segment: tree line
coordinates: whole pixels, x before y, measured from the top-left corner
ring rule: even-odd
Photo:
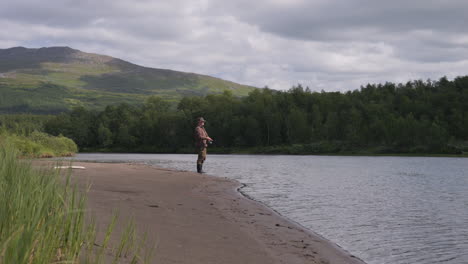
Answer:
[[[108,106],[102,111],[93,111],[77,107],[69,113],[63,113],[47,120],[44,126],[46,132],[55,135],[61,134],[74,140],[81,149],[96,150],[142,152],[190,152],[193,147],[193,134],[196,118],[202,116],[207,120],[206,127],[211,137],[215,139],[215,149],[226,152],[245,150],[249,152],[306,154],[311,153],[450,153],[459,154],[468,150],[468,75],[451,81],[444,77],[436,81],[425,81],[419,80],[402,83],[369,84],[357,90],[345,92],[313,92],[299,85],[283,92],[266,88],[255,90],[245,97],[235,97],[230,92],[202,97],[185,97],[176,105],[172,105],[158,97],[150,96],[141,107],[124,104]]]

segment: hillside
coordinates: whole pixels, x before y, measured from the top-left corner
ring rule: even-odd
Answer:
[[[125,102],[131,104],[140,104],[148,95],[157,95],[169,101],[176,101],[184,96],[214,94],[229,90],[236,96],[244,96],[256,88],[204,75],[174,71],[165,69],[158,69],[139,66],[123,60],[109,56],[87,53],[67,47],[56,47],[33,49],[20,47],[5,49],[0,49],[0,112],[56,113],[68,110],[75,106],[83,106],[96,109],[101,109],[107,105]]]

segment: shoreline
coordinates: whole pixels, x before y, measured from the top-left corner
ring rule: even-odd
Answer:
[[[210,155],[258,155],[277,156],[281,155],[290,156],[332,156],[355,157],[423,157],[446,158],[468,158],[468,153],[457,154],[437,153],[354,153],[350,152],[334,153],[289,153],[285,152],[283,153],[259,152],[237,151],[222,151],[210,150]],[[76,153],[77,154],[95,153],[112,154],[175,154],[173,155],[182,154],[193,154],[193,151],[170,152],[130,152],[127,150],[118,151],[114,150],[92,149],[85,149],[85,151]]]
[[[92,184],[88,194],[88,207],[96,218],[98,226],[103,228],[115,209],[119,210],[121,218],[127,219],[132,218],[139,232],[148,232],[150,240],[157,241],[158,245],[153,263],[308,263],[337,264],[341,263],[360,264],[365,263],[339,246],[242,192],[243,184],[235,180],[204,174],[162,168],[136,163],[111,163],[73,162],[73,165],[84,166],[85,170],[72,170],[72,180],[83,186],[88,183]]]
[[[244,198],[259,204],[264,207],[273,212],[276,216],[284,219],[292,225],[299,229],[320,240],[323,240],[327,245],[324,246],[330,247],[334,250],[339,251],[339,254],[344,254],[344,255],[353,259],[350,263],[358,263],[367,264],[363,260],[349,252],[336,243],[326,238],[310,229],[295,221],[282,214],[276,210],[268,206],[262,202],[256,199],[241,190],[248,185],[241,183],[236,180],[230,179],[231,180],[241,185],[241,186],[236,189],[237,193]],[[216,177],[215,175],[211,177]],[[334,261],[330,263],[335,263]],[[341,263],[340,261],[336,263]],[[343,263],[348,263],[347,261]]]

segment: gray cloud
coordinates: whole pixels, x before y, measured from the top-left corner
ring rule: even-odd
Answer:
[[[201,73],[259,87],[268,86],[277,89],[287,89],[300,82],[314,90],[341,91],[356,89],[368,83],[391,81],[396,82],[405,82],[411,79],[438,78],[445,75],[451,77],[468,74],[468,31],[465,25],[465,15],[468,11],[468,2],[459,0],[374,1],[370,0],[259,0],[255,1],[239,0],[230,1],[204,0],[164,0],[159,1],[143,0],[112,0],[93,1],[51,0],[47,1],[29,0],[5,0],[0,11],[0,48],[19,46],[35,47],[65,45],[88,52],[100,53],[124,59],[140,65]]]
[[[249,23],[257,25],[265,31],[289,37],[312,40],[325,40],[358,39],[375,39],[375,36],[366,36],[360,33],[379,33],[392,34],[418,30],[432,30],[446,32],[467,32],[465,15],[468,8],[468,2],[460,0],[435,1],[427,0],[414,0],[410,1],[402,0],[386,1],[364,0],[322,0],[310,1],[302,0],[290,1],[264,0],[252,1],[242,0],[229,3],[218,3],[217,8],[230,14],[234,13],[238,18]]]

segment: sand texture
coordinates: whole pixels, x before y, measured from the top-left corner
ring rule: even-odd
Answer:
[[[133,217],[139,234],[148,233],[148,245],[156,244],[152,263],[173,264],[180,263],[189,264],[267,264],[282,263],[286,264],[307,263],[364,263],[332,243],[308,230],[283,217],[262,204],[242,196],[237,189],[241,186],[238,182],[224,178],[188,172],[157,168],[144,165],[128,164],[92,163],[74,162],[73,165],[86,168],[72,171],[72,179],[82,187],[91,184],[88,194],[88,206],[102,233],[114,210],[119,211],[119,219],[123,222]]]

